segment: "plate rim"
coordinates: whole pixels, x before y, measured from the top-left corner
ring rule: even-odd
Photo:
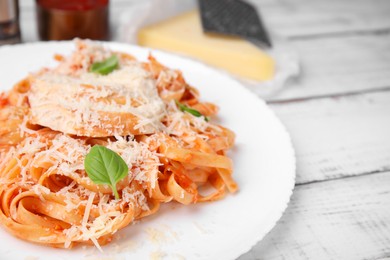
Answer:
[[[297,162],[296,151],[295,151],[291,136],[284,124],[272,109],[268,105],[264,100],[246,88],[241,81],[236,78],[225,71],[207,64],[199,60],[183,54],[180,54],[158,49],[141,46],[127,43],[111,41],[91,41],[100,43],[105,46],[109,46],[113,48],[119,48],[127,49],[125,48],[142,49],[148,51],[151,53],[160,53],[167,56],[173,56],[176,58],[194,63],[194,65],[199,66],[203,69],[208,70],[213,73],[219,74],[224,77],[233,82],[241,88],[239,89],[256,98],[267,111],[267,113],[270,113],[286,139],[288,146],[288,153],[290,153],[291,165],[291,180],[288,186],[288,192],[282,201],[278,201],[279,206],[277,213],[274,213],[273,221],[268,221],[265,225],[264,231],[256,235],[257,238],[252,242],[247,244],[247,246],[242,246],[242,250],[230,258],[231,260],[236,259],[252,250],[257,244],[264,240],[264,239],[278,224],[283,215],[286,211],[290,203],[295,186],[297,173]],[[18,48],[47,46],[48,45],[56,46],[67,45],[74,45],[74,40],[68,40],[64,41],[48,41],[46,42],[42,41],[21,43],[12,45],[6,45],[0,46],[0,52]],[[0,92],[6,91],[8,90],[0,90]]]

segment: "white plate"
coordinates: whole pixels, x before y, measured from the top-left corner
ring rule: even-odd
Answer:
[[[238,193],[233,195],[229,194],[222,200],[216,202],[185,206],[174,203],[167,204],[156,214],[118,232],[117,237],[110,245],[104,247],[104,254],[100,253],[93,247],[84,248],[80,247],[69,250],[50,248],[32,244],[15,238],[0,228],[0,254],[3,259],[36,259],[82,259],[93,259],[110,257],[110,259],[234,259],[248,251],[269,232],[279,219],[286,208],[295,183],[295,158],[289,135],[281,123],[263,101],[252,94],[236,81],[203,64],[159,51],[153,50],[153,55],[165,65],[182,70],[186,80],[201,91],[201,99],[215,103],[220,107],[219,121],[237,134],[236,144],[230,155],[234,162],[234,179],[238,182],[240,189]],[[52,58],[54,53],[69,54],[73,48],[73,42],[49,42],[0,47],[0,90],[10,89],[14,83],[41,67],[55,65]],[[136,46],[114,43],[106,43],[113,49],[131,53],[141,60],[145,60],[150,50]]]

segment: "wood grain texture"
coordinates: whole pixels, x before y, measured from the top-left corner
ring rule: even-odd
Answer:
[[[252,260],[256,259],[273,260],[283,259],[288,260],[307,260],[311,259],[322,260],[344,260],[383,259],[390,256],[390,172],[383,173],[305,185],[296,187],[288,209],[276,227],[268,234],[264,240],[253,248],[251,252],[239,258],[239,260]]]
[[[295,40],[290,42],[290,46],[298,53],[301,63],[302,73],[298,79],[284,87],[284,89],[268,100],[279,100],[326,95],[386,88],[390,86],[390,33],[374,35],[347,36],[343,37],[316,38],[303,40]]]
[[[386,0],[284,0],[251,0],[259,9],[266,24],[273,35],[294,38],[324,35],[341,35],[353,33],[370,33],[390,30],[390,1]]]
[[[390,170],[390,91],[385,92],[361,94],[335,98],[326,98],[279,104],[272,104],[271,107],[284,124],[291,135],[297,157],[297,183],[299,184],[374,172]]]
[[[265,21],[276,40],[287,37],[286,46],[299,54],[302,64],[302,76],[270,99],[272,108],[291,134],[297,156],[297,184],[290,205],[276,227],[248,253],[239,260],[263,259],[267,260],[334,259],[359,260],[390,259],[390,14],[390,0],[250,0],[259,7]],[[37,40],[33,0],[22,0],[21,7],[23,39],[28,42]],[[113,31],[120,23],[120,16],[138,0],[111,0],[111,20]],[[365,92],[364,94],[344,95],[352,92]],[[338,97],[325,97],[331,95]]]

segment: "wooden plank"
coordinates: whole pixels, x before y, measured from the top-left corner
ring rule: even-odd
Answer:
[[[340,37],[321,38],[306,40],[296,40],[290,42],[290,47],[294,48],[298,54],[301,61],[302,72],[300,76],[296,81],[292,82],[274,96],[269,98],[269,100],[279,100],[322,95],[337,94],[348,92],[364,91],[379,88],[390,87],[390,32],[389,34],[350,36]]]
[[[289,37],[293,38],[323,35],[330,34],[359,33],[388,30],[390,29],[390,1],[386,0],[285,0],[251,0],[259,9],[265,22],[271,33],[277,36]]]
[[[341,259],[390,259],[390,172],[382,173],[305,185],[297,186],[292,197],[289,207],[276,227],[259,243],[248,253],[239,258],[239,260],[252,260],[256,259],[269,260],[277,259],[296,260],[314,259],[318,260]]]
[[[297,154],[297,183],[305,183],[381,171],[390,170],[390,91],[385,92],[361,94],[335,98],[326,98],[270,105],[290,133]]]

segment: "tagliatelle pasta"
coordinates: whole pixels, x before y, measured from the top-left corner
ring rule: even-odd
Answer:
[[[76,49],[69,57],[55,56],[59,63],[57,67],[50,69],[44,68],[19,82],[8,92],[0,95],[0,222],[12,235],[28,241],[48,246],[69,248],[78,244],[93,244],[100,249],[102,245],[109,243],[116,232],[136,220],[158,212],[160,204],[175,201],[184,205],[221,199],[227,191],[236,192],[238,188],[232,177],[233,163],[225,154],[234,144],[234,133],[228,129],[209,121],[219,110],[214,104],[200,102],[198,91],[187,84],[180,71],[169,69],[150,56],[148,62],[140,62],[127,53],[118,53],[88,41],[76,41]],[[129,174],[115,185],[121,197],[116,200],[109,185],[95,184],[85,172],[84,160],[93,145],[102,145],[119,154],[128,166]],[[100,75],[89,71],[93,63],[102,61],[113,55],[118,55],[119,67],[106,75]],[[209,186],[207,195],[200,190]],[[178,104],[187,107],[187,111],[179,108]],[[191,114],[194,109],[197,113]]]

